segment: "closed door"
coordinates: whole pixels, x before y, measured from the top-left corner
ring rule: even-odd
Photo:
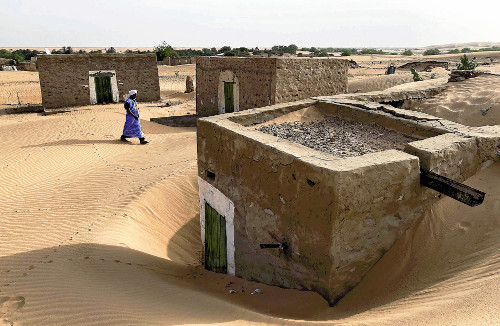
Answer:
[[[234,112],[234,96],[233,89],[234,83],[230,82],[224,82],[224,88],[225,108],[225,113],[229,113]]]
[[[227,248],[226,225],[225,217],[221,215],[207,203],[205,203],[205,269],[220,273],[227,273]]]
[[[112,90],[111,85],[111,77],[109,76],[96,76],[95,79],[96,95],[96,99],[97,103],[109,103],[113,102]]]

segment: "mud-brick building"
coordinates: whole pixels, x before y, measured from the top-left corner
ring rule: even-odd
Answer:
[[[196,111],[199,116],[208,116],[225,113],[235,112],[253,108],[263,107],[280,103],[300,100],[315,96],[342,94],[347,92],[347,74],[348,68],[346,60],[339,59],[259,58],[199,57],[196,60]]]
[[[155,54],[62,54],[60,55],[40,55],[37,60],[42,96],[42,105],[47,109],[103,103],[110,103],[122,101],[128,96],[128,90],[137,89],[139,101],[154,101],[160,99],[160,90],[157,64]]]
[[[341,98],[337,95],[276,105],[219,116],[205,117],[198,120],[197,130],[200,221],[205,267],[210,270],[281,287],[316,291],[332,305],[358,284],[365,275],[395,242],[439,197],[439,193],[422,184],[422,171],[429,171],[461,183],[482,168],[500,160],[497,153],[500,142],[500,126],[469,127],[419,112],[400,109],[370,101]],[[391,131],[406,137],[397,151],[395,142],[387,149],[373,147],[376,151],[358,156],[341,157],[260,131],[261,125],[297,121],[305,115],[332,122],[332,118],[364,124],[364,128],[385,127],[384,133]],[[354,132],[347,137],[356,145],[360,141]]]

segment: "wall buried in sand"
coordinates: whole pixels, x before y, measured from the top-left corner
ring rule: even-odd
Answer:
[[[59,55],[39,55],[37,61],[42,97],[42,105],[48,109],[72,106],[95,104],[95,90],[92,78],[102,71],[112,77],[113,97],[114,102],[127,99],[129,90],[134,89],[138,90],[138,101],[155,101],[160,99],[160,92],[158,72],[155,54],[74,54],[70,55],[63,54]]]
[[[209,116],[224,113],[224,83],[234,83],[235,111],[239,111],[281,103],[300,100],[315,96],[341,94],[347,92],[347,60],[339,59],[300,59],[262,58],[198,57],[196,61],[196,111],[199,116]]]
[[[317,291],[332,305],[353,288],[400,236],[403,232],[413,224],[428,206],[438,199],[438,193],[420,185],[420,170],[421,164],[430,170],[460,181],[472,175],[488,163],[498,159],[496,152],[500,139],[500,127],[470,128],[421,113],[397,109],[387,105],[331,98],[319,101],[309,100],[282,104],[231,114],[199,119],[197,132],[198,146],[198,177],[217,190],[234,205],[234,255],[236,276],[278,286]],[[340,158],[262,133],[250,127],[311,106],[323,114],[366,123],[375,123],[422,140],[409,143],[406,151],[389,150],[355,157]],[[288,243],[288,250],[272,249],[261,249],[259,244],[278,243]],[[200,186],[200,205],[206,196]]]

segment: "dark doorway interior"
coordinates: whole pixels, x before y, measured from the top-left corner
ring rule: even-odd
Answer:
[[[113,102],[112,90],[111,85],[111,77],[109,76],[96,76],[95,79],[96,95],[96,99],[97,103],[109,103]]]
[[[230,113],[234,112],[234,83],[232,82],[224,82],[224,88],[225,108],[225,113]]]

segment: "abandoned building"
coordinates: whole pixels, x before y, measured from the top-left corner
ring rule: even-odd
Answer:
[[[347,61],[342,59],[317,59],[263,58],[197,57],[196,62],[196,111],[198,116],[209,116],[218,114],[234,112],[281,103],[300,100],[315,96],[347,93]]]
[[[37,61],[37,67],[39,74],[42,98],[42,105],[47,109],[103,103],[112,103],[125,100],[128,95],[128,90],[137,89],[139,101],[155,101],[160,99],[160,92],[158,71],[155,54],[61,54],[59,55],[39,55]]]
[[[206,269],[283,287],[316,291],[332,305],[353,288],[395,242],[441,195],[432,188],[427,178],[433,173],[456,182],[462,182],[490,163],[499,160],[500,126],[470,127],[418,112],[395,108],[389,105],[339,96],[331,96],[286,103],[230,114],[199,119],[197,131],[201,237]],[[342,150],[302,145],[292,139],[293,133],[307,139],[298,127],[307,116],[323,123],[357,123],[367,129],[378,128],[372,139],[382,139],[391,149],[379,147],[369,140],[357,138],[357,129],[350,129]],[[472,206],[480,203],[481,192],[465,194],[461,200]],[[370,147],[368,153],[353,153],[361,145]],[[293,124],[280,138],[279,127]],[[275,131],[265,133],[265,125]]]

